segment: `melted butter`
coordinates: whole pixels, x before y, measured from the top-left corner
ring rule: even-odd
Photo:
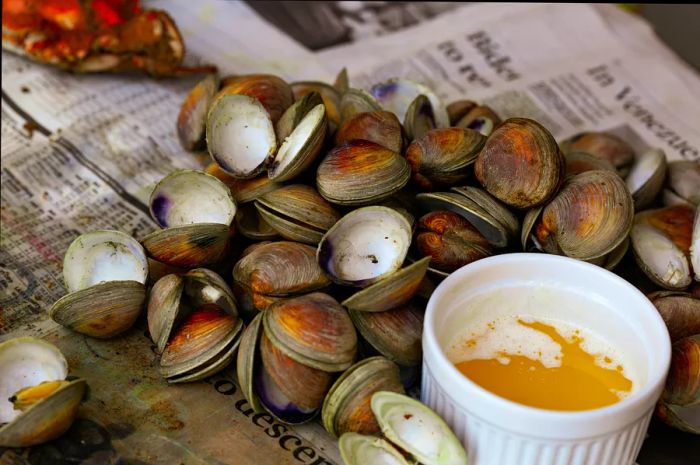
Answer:
[[[537,321],[528,322],[517,318],[517,325],[536,331],[540,340],[543,336],[548,339],[549,346],[540,350],[530,344],[526,352],[500,350],[488,358],[478,357],[486,352],[479,349],[481,339],[493,338],[499,330],[493,322],[488,324],[486,334],[466,341],[462,346],[462,351],[477,354],[477,358],[462,361],[454,364],[462,373],[478,385],[500,396],[525,405],[552,410],[585,410],[599,408],[616,403],[632,391],[633,382],[625,376],[623,367],[607,355],[597,356],[586,351],[583,346],[586,342],[578,329],[567,339],[553,326]],[[554,356],[543,357],[543,352],[551,352],[552,343],[561,347]]]

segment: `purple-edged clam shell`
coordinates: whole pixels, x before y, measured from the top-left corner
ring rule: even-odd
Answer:
[[[301,424],[309,421],[314,418],[320,409],[305,409],[298,406],[293,403],[285,396],[262,364],[256,369],[255,380],[255,391],[262,404],[271,414],[284,423],[293,424]]]
[[[429,88],[421,84],[405,79],[392,79],[386,82],[377,84],[373,86],[370,92],[386,111],[394,112],[400,121],[405,121],[407,111],[412,102],[421,94],[425,95],[431,102],[435,116],[437,127],[450,127],[448,114],[444,105],[436,94]]]
[[[203,223],[212,223],[230,225],[236,213],[236,205],[230,190],[225,184],[215,177],[200,171],[188,170],[180,170],[172,173],[161,180],[155,188],[150,197],[150,208],[152,216],[157,223],[163,228],[175,227]]]

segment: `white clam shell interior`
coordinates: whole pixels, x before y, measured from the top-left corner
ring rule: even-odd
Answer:
[[[180,170],[172,173],[161,180],[152,193],[150,199],[150,208],[152,216],[161,227],[165,228],[182,226],[201,223],[213,223],[230,225],[236,213],[236,205],[229,188],[217,178],[203,172],[190,170]]]
[[[342,458],[347,465],[408,465],[406,461],[400,453],[389,443],[381,438],[353,433],[347,433],[342,435],[339,441],[339,446]]]
[[[140,282],[145,284],[148,272],[148,264],[144,249],[139,242],[132,237],[119,231],[105,230],[98,230],[83,234],[74,240],[69,247],[64,258],[63,269],[64,282],[69,293],[81,290],[102,282],[127,280]]]
[[[222,96],[216,100],[209,112],[207,120],[207,140],[209,151],[212,157],[223,170],[233,174],[252,174],[274,153],[277,147],[276,135],[273,124],[268,113],[259,101],[248,96],[231,94]]]
[[[411,227],[405,218],[395,210],[387,207],[364,207],[347,214],[332,227],[324,237],[319,245],[317,258],[322,269],[340,280],[361,284],[368,280],[373,280],[400,268],[406,256],[411,240]]]
[[[373,96],[382,106],[386,110],[395,113],[400,121],[405,121],[405,117],[409,107],[415,98],[422,94],[428,98],[433,108],[436,123],[439,128],[450,126],[448,114],[444,105],[436,94],[429,88],[421,84],[409,80],[401,79],[392,79],[384,83],[379,83],[372,87],[371,92]]]
[[[318,127],[322,123],[325,113],[325,107],[322,103],[312,109],[300,122],[297,126],[282,144],[268,173],[269,177],[274,179],[277,174],[283,172],[288,166],[294,162],[308,141],[314,134]]]
[[[646,184],[654,175],[660,169],[661,169],[666,161],[665,153],[659,149],[651,149],[642,154],[632,168],[625,181],[630,192],[634,194]]]
[[[652,226],[644,224],[636,224],[631,231],[631,239],[634,250],[639,258],[657,279],[674,287],[684,287],[690,284],[691,278],[688,260],[684,252],[675,245],[669,237]]]
[[[8,399],[21,389],[37,385],[45,381],[65,380],[68,372],[66,359],[57,348],[50,344],[31,338],[19,338],[0,344],[0,424],[11,421],[18,416],[21,412],[14,409],[12,404]]]

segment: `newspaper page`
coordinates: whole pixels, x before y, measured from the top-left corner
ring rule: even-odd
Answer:
[[[253,414],[236,383],[234,366],[200,384],[169,386],[158,376],[158,360],[142,320],[124,336],[106,342],[78,335],[49,321],[46,311],[65,292],[61,272],[63,256],[70,242],[79,234],[96,229],[118,229],[140,239],[157,227],[148,214],[147,200],[154,183],[175,168],[204,168],[209,156],[183,152],[175,135],[175,120],[181,102],[197,78],[153,80],[139,75],[72,75],[2,51],[2,233],[0,237],[0,341],[23,335],[42,337],[56,344],[68,358],[72,375],[87,378],[91,393],[81,408],[80,419],[65,436],[46,445],[18,451],[0,449],[0,463],[25,464],[73,463],[278,465],[283,464],[341,464],[336,443],[316,421],[296,428],[281,424],[268,415]],[[408,77],[433,87],[445,101],[467,97],[490,105],[504,116],[530,116],[543,122],[559,139],[585,129],[614,130],[635,143],[637,150],[652,145],[663,147],[669,158],[698,159],[700,116],[697,106],[699,80],[641,25],[617,13],[583,5],[478,4],[406,14],[409,20],[391,22],[371,5],[389,2],[352,2],[361,15],[347,15],[345,32],[307,43],[277,28],[287,27],[246,2],[147,1],[146,7],[166,9],[174,17],[186,41],[188,63],[215,63],[223,74],[274,73],[290,81],[311,79],[329,82],[344,65],[350,71],[351,85],[366,88],[388,77]],[[296,26],[311,37],[322,15]]]

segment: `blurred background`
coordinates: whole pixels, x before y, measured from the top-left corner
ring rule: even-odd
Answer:
[[[632,10],[648,20],[654,27],[658,36],[665,42],[682,58],[700,72],[700,5],[696,4],[632,4]]]

